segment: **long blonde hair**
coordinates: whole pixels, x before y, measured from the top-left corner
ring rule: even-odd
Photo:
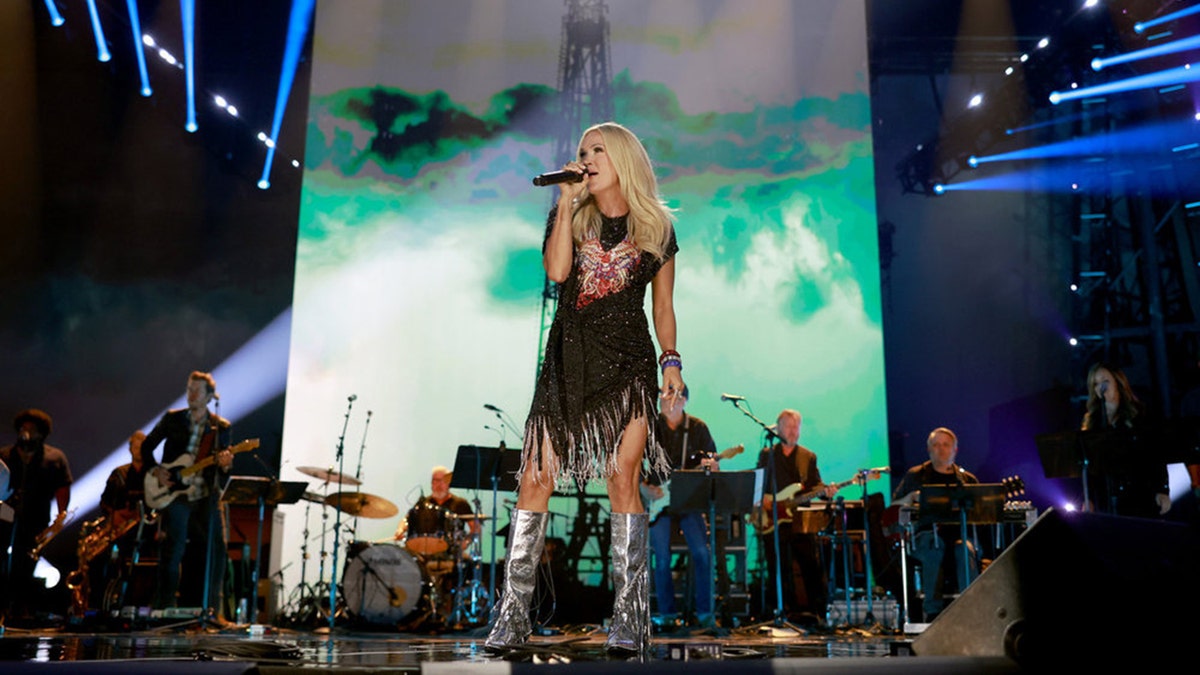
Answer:
[[[660,260],[664,258],[672,227],[673,218],[671,211],[659,197],[657,182],[649,156],[641,142],[630,130],[614,122],[606,122],[589,127],[580,137],[578,148],[582,150],[584,138],[593,131],[600,133],[607,154],[617,175],[621,194],[629,206],[628,226],[635,246],[641,251],[650,253]],[[577,247],[587,238],[598,236],[601,226],[601,214],[592,195],[586,194],[580,201],[573,215],[572,226],[573,238]]]

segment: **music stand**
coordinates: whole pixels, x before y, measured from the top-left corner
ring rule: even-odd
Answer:
[[[749,512],[762,499],[763,481],[763,469],[739,471],[714,472],[707,468],[703,470],[677,470],[672,473],[669,509],[675,514],[698,512],[709,514],[709,548],[712,568],[708,579],[709,595],[713,604],[713,616],[717,616],[717,599],[715,588],[718,567],[717,552],[715,540],[716,520],[717,513],[731,515]]]
[[[962,578],[968,586],[973,579],[970,573],[967,524],[997,524],[1001,518],[1008,489],[1004,484],[964,484],[960,485],[925,485],[920,488],[919,504],[920,512],[919,522],[923,524],[940,523],[959,523],[960,533]],[[965,591],[965,587],[958,589],[960,593]]]
[[[489,584],[488,611],[490,612],[495,601],[496,546],[498,514],[498,495],[499,491],[512,492],[517,491],[521,456],[520,451],[509,451],[502,442],[499,447],[493,447],[462,445],[458,447],[450,487],[475,490],[485,489],[492,491],[492,525],[490,537],[492,557],[489,567]]]
[[[250,604],[249,624],[257,624],[257,599],[259,575],[259,559],[261,552],[265,505],[293,504],[300,500],[305,492],[309,482],[281,482],[273,478],[258,476],[232,476],[221,493],[220,501],[233,505],[254,505],[258,506],[256,545],[251,571],[251,588],[255,598]]]

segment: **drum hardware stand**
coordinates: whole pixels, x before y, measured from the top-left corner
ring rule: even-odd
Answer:
[[[335,520],[335,536],[332,555],[331,572],[331,581],[329,585],[329,608],[328,627],[331,632],[334,628],[337,611],[337,588],[336,579],[332,578],[336,573],[340,541],[341,521],[341,509],[335,509],[336,513]],[[344,475],[344,441],[352,406],[358,396],[352,394],[348,398],[348,404],[344,419],[342,434],[339,438],[336,451],[336,458],[338,465],[338,475]]]
[[[799,635],[807,635],[808,631],[788,621],[785,615],[783,604],[782,573],[778,516],[778,505],[773,499],[771,510],[773,527],[771,535],[774,543],[775,585],[776,606],[773,621],[763,622],[749,628],[761,629],[770,626],[774,629],[787,629]],[[749,410],[742,407],[743,398],[724,398],[732,402],[735,408],[762,428],[765,434],[766,441],[770,442],[774,439],[782,440],[773,430]],[[765,471],[770,475],[769,486],[772,496],[778,494],[779,488],[772,454],[767,455],[773,459]]]
[[[486,621],[487,608],[481,605],[487,602],[486,592],[480,579],[482,565],[481,540],[472,533],[470,545],[465,560],[460,554],[457,569],[457,581],[454,606],[450,619],[455,624],[479,624]],[[471,567],[471,580],[466,582],[463,561],[469,559]],[[480,501],[477,496],[474,501],[476,513],[480,512]],[[456,551],[462,550],[457,540],[454,545]]]

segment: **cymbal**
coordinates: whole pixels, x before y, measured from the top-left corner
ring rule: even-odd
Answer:
[[[399,510],[395,504],[384,498],[366,493],[345,491],[331,494],[326,497],[324,502],[329,505],[350,515],[368,518],[387,518],[397,515]]]
[[[353,477],[338,472],[331,469],[324,469],[319,467],[307,466],[296,467],[298,471],[304,474],[321,480],[324,482],[334,482],[347,485],[356,486],[361,484],[361,481]]]

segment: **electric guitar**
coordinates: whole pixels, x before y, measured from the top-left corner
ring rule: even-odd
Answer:
[[[844,487],[860,483],[862,476],[857,474],[853,478],[838,483],[823,485],[807,490],[803,490],[803,483],[794,483],[785,487],[775,494],[772,508],[768,510],[760,505],[751,515],[751,522],[761,535],[769,535],[778,523],[792,523],[794,508],[808,503],[831,487],[836,491]],[[872,470],[866,472],[868,481],[878,479],[884,471]]]
[[[174,461],[160,465],[169,472],[171,485],[162,485],[152,471],[148,471],[144,480],[144,501],[151,509],[162,509],[171,503],[181,493],[185,494],[190,502],[207,496],[207,488],[197,475],[215,462],[215,454],[196,461],[190,453],[184,453]],[[258,448],[260,443],[259,439],[249,439],[227,448],[234,455]]]
[[[662,496],[656,499],[650,491],[648,484],[642,483],[639,487],[640,494],[643,502],[647,509],[650,524],[653,524],[665,508],[670,505],[670,480],[661,483]],[[713,456],[718,460],[730,459],[744,452],[744,445],[740,444],[726,449]]]

